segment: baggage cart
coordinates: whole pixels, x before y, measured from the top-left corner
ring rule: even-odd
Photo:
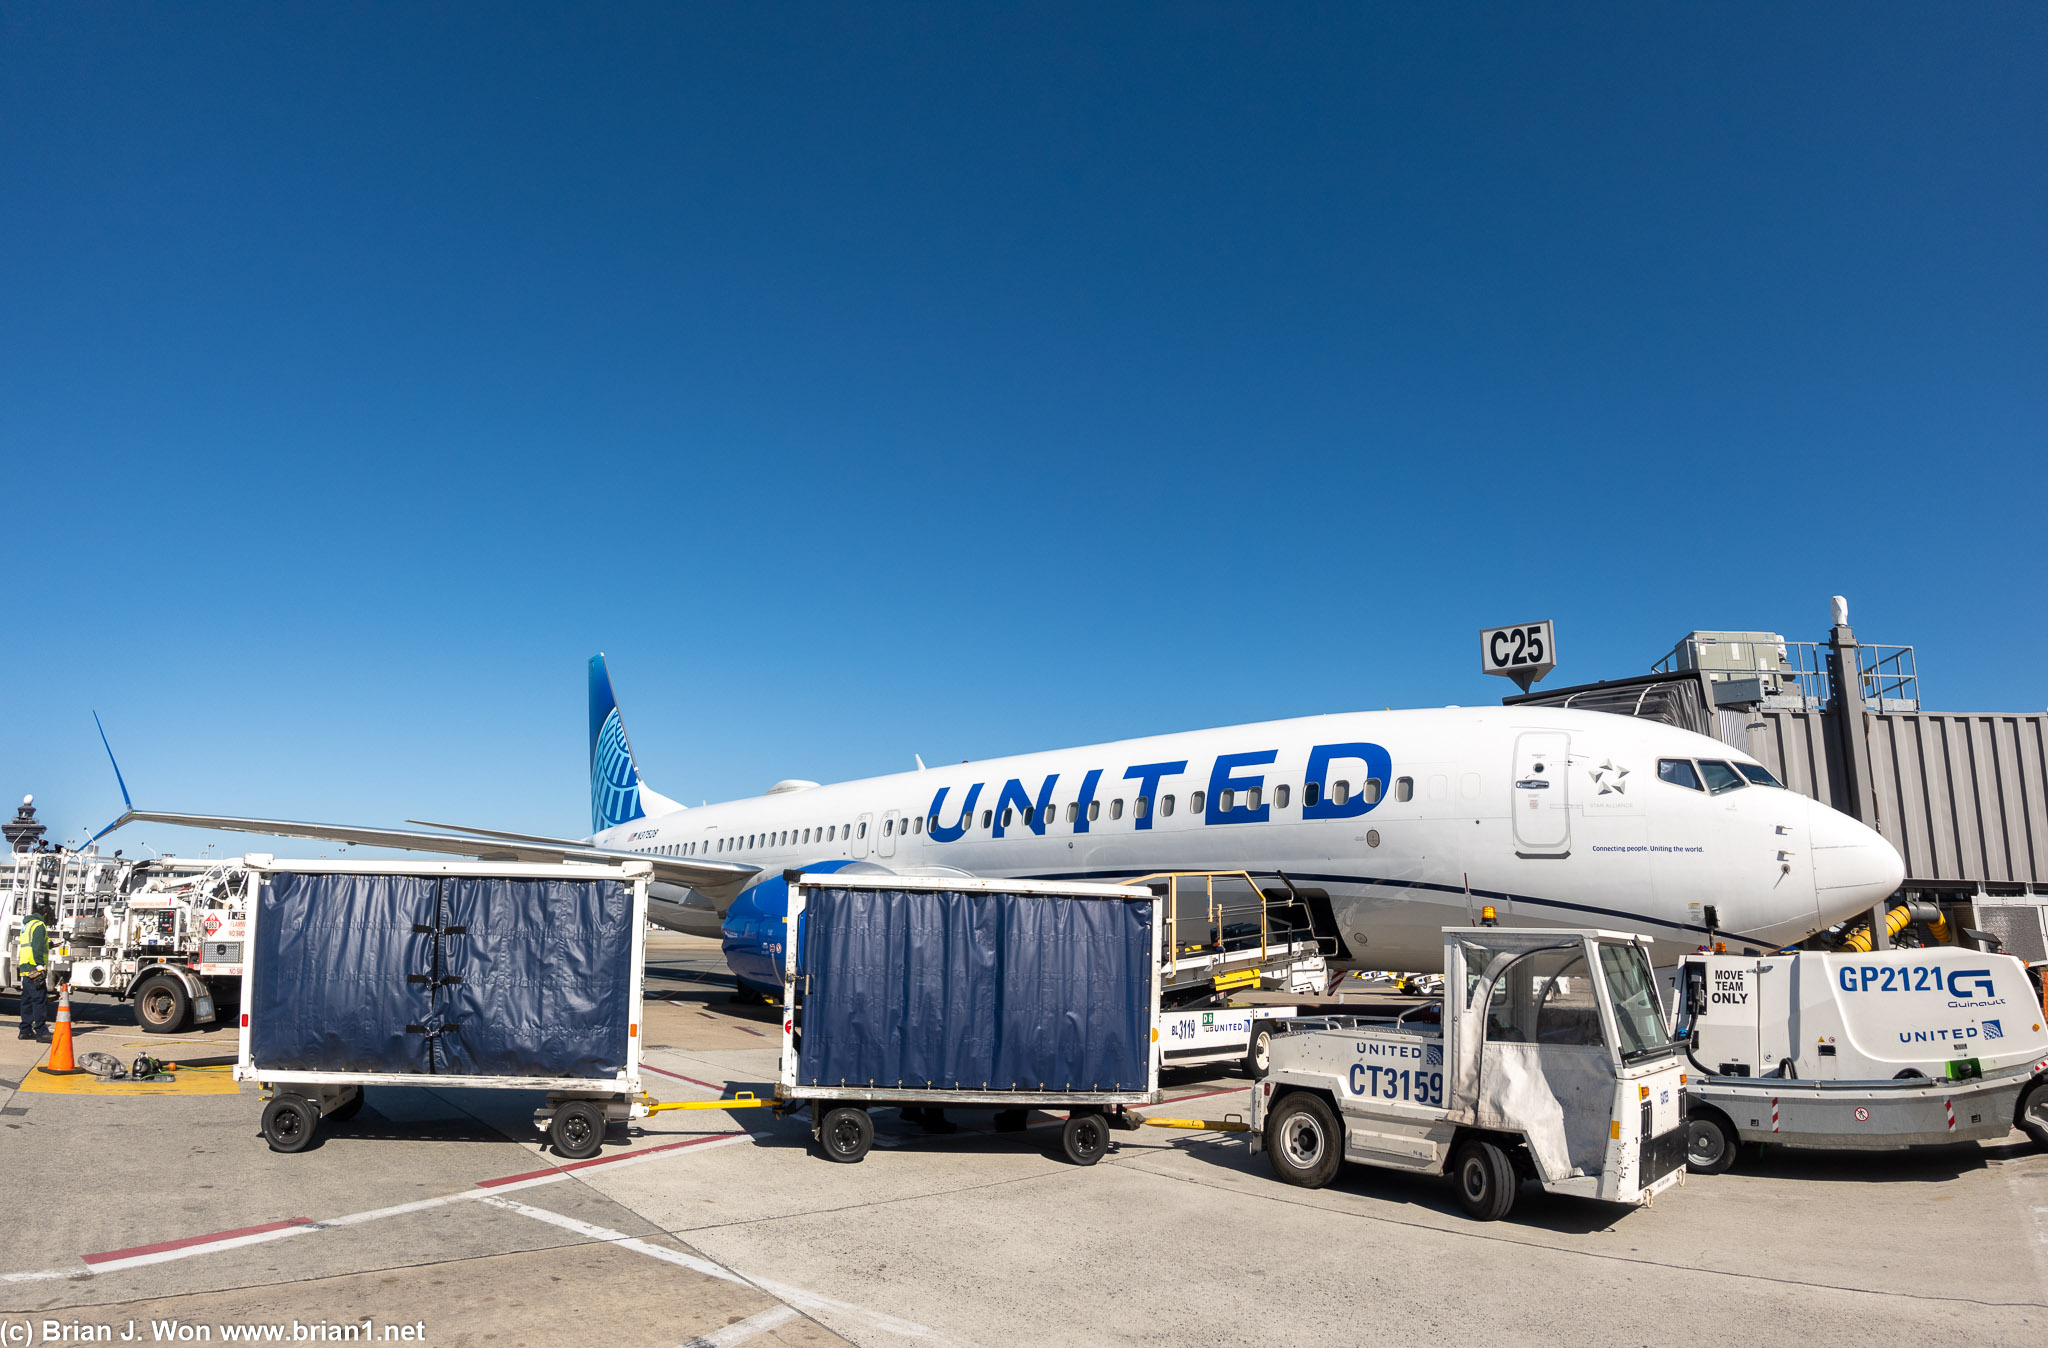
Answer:
[[[1108,1150],[1112,1128],[1137,1126],[1128,1107],[1157,1103],[1161,922],[1159,897],[1140,887],[1010,880],[792,873],[789,918],[796,938],[786,942],[786,991],[778,1101],[784,1110],[810,1106],[813,1136],[828,1160],[858,1163],[873,1145],[872,1108],[998,1110],[998,1127],[1020,1127],[1029,1109],[1066,1111],[1060,1150],[1075,1164],[1092,1165]]]
[[[235,1077],[269,1090],[261,1127],[273,1151],[300,1152],[325,1119],[346,1120],[361,1108],[368,1085],[547,1091],[546,1132],[559,1155],[582,1159],[599,1151],[607,1125],[622,1122],[639,1111],[643,952],[649,863],[527,864],[462,861],[281,861],[260,853],[244,859],[257,884],[248,907],[245,982]]]

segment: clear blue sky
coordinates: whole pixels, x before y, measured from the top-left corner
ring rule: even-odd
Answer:
[[[1461,6],[39,5],[0,4],[0,434],[9,633],[0,667],[0,792],[36,791],[60,836],[119,809],[88,713],[101,712],[138,798],[154,806],[381,823],[415,815],[556,832],[586,827],[584,658],[607,650],[645,775],[686,802],[751,794],[791,774],[836,780],[947,760],[1322,710],[1487,701],[1512,689],[1475,668],[1480,626],[1548,615],[1559,623],[1560,684],[1638,672],[1694,626],[1824,634],[1829,594],[1847,593],[1864,639],[1918,643],[1928,704],[1946,710],[2036,710],[2048,702],[2042,451],[2048,383],[2048,10],[2029,5]]]

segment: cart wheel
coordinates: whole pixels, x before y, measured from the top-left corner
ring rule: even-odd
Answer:
[[[1062,1126],[1061,1145],[1066,1159],[1075,1164],[1085,1166],[1094,1165],[1106,1152],[1110,1142],[1108,1122],[1102,1115],[1093,1113],[1077,1113],[1071,1115]]]
[[[820,1126],[820,1144],[827,1159],[842,1163],[856,1163],[863,1159],[872,1146],[874,1135],[873,1121],[864,1107],[843,1105],[831,1108],[823,1116]]]
[[[1452,1175],[1459,1203],[1470,1216],[1481,1221],[1500,1220],[1510,1212],[1516,1199],[1519,1185],[1511,1159],[1499,1145],[1485,1139],[1470,1139],[1458,1149],[1452,1166]]]
[[[1342,1158],[1341,1128],[1330,1106],[1318,1096],[1298,1091],[1284,1096],[1268,1116],[1264,1146],[1277,1179],[1303,1187],[1320,1188],[1336,1176]]]
[[[1718,1114],[1702,1112],[1692,1115],[1686,1123],[1687,1165],[1689,1172],[1697,1174],[1723,1174],[1733,1167],[1738,1155],[1737,1136],[1727,1121]]]
[[[600,1149],[605,1129],[605,1116],[603,1108],[592,1101],[572,1100],[559,1107],[550,1122],[549,1137],[558,1155],[575,1160],[585,1159],[595,1155]]]
[[[1256,1023],[1252,1029],[1247,1052],[1242,1064],[1245,1073],[1255,1078],[1263,1077],[1270,1068],[1271,1060],[1272,1027],[1265,1023]]]
[[[2030,1138],[2037,1148],[2048,1150],[2048,1074],[2037,1078],[2022,1094],[2015,1116],[2016,1125]]]
[[[324,1117],[337,1122],[345,1122],[355,1117],[361,1110],[365,1101],[366,1088],[358,1087],[352,1096],[343,1103],[327,1113]]]
[[[281,1153],[296,1153],[306,1148],[313,1141],[319,1116],[312,1102],[295,1095],[277,1095],[264,1108],[261,1123],[262,1132],[271,1150]]]
[[[145,978],[136,991],[133,999],[138,1025],[147,1032],[159,1034],[175,1034],[184,1026],[189,1014],[189,998],[184,988],[175,977],[160,974]]]

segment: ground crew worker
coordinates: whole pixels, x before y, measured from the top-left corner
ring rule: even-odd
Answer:
[[[19,1039],[48,1042],[49,1000],[46,987],[48,967],[48,908],[39,905],[31,914],[21,930],[16,949],[16,958],[20,991],[20,1016]]]

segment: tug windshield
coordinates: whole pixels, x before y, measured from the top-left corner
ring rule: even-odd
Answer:
[[[1624,1061],[1677,1048],[1665,1030],[1651,966],[1642,948],[1634,944],[1602,944],[1598,944],[1601,971],[1613,1005],[1620,1050]]]

